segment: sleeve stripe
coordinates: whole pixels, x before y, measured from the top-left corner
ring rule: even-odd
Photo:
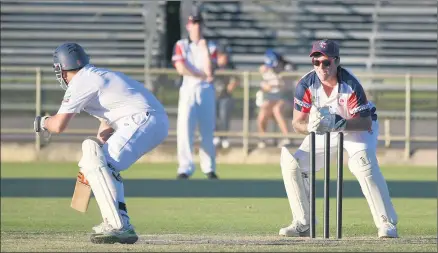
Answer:
[[[184,57],[179,55],[175,55],[173,56],[172,57],[172,61],[179,61],[184,60]]]
[[[181,47],[180,41],[179,43],[178,41],[175,45],[174,50],[172,57],[172,61],[180,61],[185,59],[184,55],[183,50]]]
[[[304,92],[301,99],[299,95],[294,98],[295,109],[302,112],[309,113],[312,105],[311,98],[311,94],[309,89],[306,89]]]

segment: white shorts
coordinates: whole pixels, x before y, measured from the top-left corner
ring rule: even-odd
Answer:
[[[168,132],[169,125],[167,113],[146,112],[138,113],[121,119],[117,121],[117,129],[103,146],[103,150],[109,165],[116,171],[122,171],[127,169],[145,154],[152,150],[166,139]]]
[[[379,126],[378,121],[372,121],[372,131],[350,132],[344,132],[344,148],[350,157],[356,153],[363,150],[367,150],[367,153],[376,155],[376,152],[378,141]],[[306,137],[301,145],[294,155],[295,159],[297,160],[302,171],[307,173],[310,169],[310,159],[309,155],[310,145],[310,136],[306,136]],[[324,166],[324,153],[325,141],[324,135],[316,135],[315,142],[316,145],[315,150],[315,166],[317,172]],[[336,158],[338,142],[338,133],[333,132],[329,135],[331,136],[330,145],[331,163],[337,163]],[[344,160],[349,158],[344,157]]]

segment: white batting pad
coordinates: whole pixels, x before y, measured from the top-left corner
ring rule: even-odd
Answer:
[[[101,212],[103,219],[109,223],[113,228],[118,229],[122,228],[123,224],[121,216],[118,210],[117,194],[119,189],[119,184],[120,184],[112,173],[112,171],[108,166],[103,152],[98,143],[90,139],[83,140],[82,147],[83,155],[79,163],[79,165],[90,185]]]
[[[397,224],[398,219],[391,200],[386,182],[380,170],[377,159],[375,155],[367,154],[366,150],[362,150],[351,156],[348,163],[350,171],[355,175],[359,183],[370,208],[376,227],[380,229],[382,222],[389,222],[393,224]]]
[[[307,178],[304,178],[300,169],[298,163],[295,159],[290,153],[286,147],[282,147],[281,151],[281,155],[280,162],[282,172],[283,180],[285,187],[290,206],[292,212],[293,220],[299,221],[303,225],[308,225],[310,222],[310,200],[309,183]]]

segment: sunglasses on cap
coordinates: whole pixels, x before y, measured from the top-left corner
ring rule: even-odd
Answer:
[[[312,59],[312,64],[315,66],[320,66],[322,63],[322,66],[327,67],[331,65],[332,61],[328,59],[324,60],[321,61]]]

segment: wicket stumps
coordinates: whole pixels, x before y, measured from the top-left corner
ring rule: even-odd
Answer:
[[[324,213],[323,234],[324,238],[330,238],[329,226],[329,222],[330,180],[330,134],[328,131],[324,136]],[[338,239],[342,238],[342,220],[343,176],[343,149],[344,135],[341,131],[338,135],[337,174],[337,192],[336,197],[337,203],[336,226],[336,238]],[[311,132],[310,135],[310,237],[315,239],[316,235],[315,223],[316,217],[315,209],[316,189],[315,178],[316,171],[315,132]]]

